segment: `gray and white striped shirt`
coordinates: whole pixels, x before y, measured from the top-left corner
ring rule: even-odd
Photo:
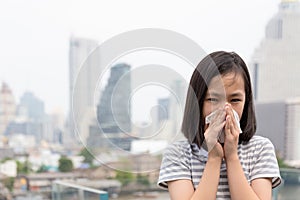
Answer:
[[[164,153],[162,161],[158,183],[159,186],[166,189],[168,181],[184,179],[191,180],[195,189],[196,189],[201,179],[206,163],[208,155],[207,151],[202,148],[199,149],[196,144],[191,144],[187,141],[179,141],[169,146]],[[253,136],[248,143],[242,143],[238,145],[238,155],[245,175],[249,183],[256,178],[272,178],[272,184],[273,188],[279,185],[281,181],[279,169],[273,145],[269,139],[259,136]],[[224,159],[223,159],[220,170],[220,176],[217,194],[217,199],[230,199],[229,185],[228,185],[226,165]]]

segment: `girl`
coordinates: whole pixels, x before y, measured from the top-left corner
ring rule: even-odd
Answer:
[[[171,200],[184,200],[195,199],[199,200],[222,199],[252,200],[257,199],[270,200],[272,195],[272,189],[280,184],[281,180],[277,161],[273,145],[268,139],[258,136],[254,136],[256,129],[256,123],[250,78],[247,66],[240,56],[235,53],[220,51],[206,56],[197,66],[191,78],[187,96],[182,126],[182,131],[187,140],[176,142],[167,148],[163,156],[158,183],[161,187],[168,188]],[[207,121],[208,115],[211,119]]]

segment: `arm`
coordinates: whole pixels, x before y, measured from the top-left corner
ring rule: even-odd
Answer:
[[[237,155],[235,159],[226,160],[227,168],[227,173],[230,191],[231,197],[231,199],[236,200],[234,199],[257,200],[257,199],[264,200],[271,200],[272,194],[272,186],[271,179],[269,178],[262,178],[254,179],[251,183],[251,187],[249,184],[245,176],[241,165],[238,157]]]
[[[258,178],[251,181],[251,187],[249,184],[245,176],[238,156],[237,149],[239,133],[238,129],[234,121],[233,122],[234,117],[232,111],[227,107],[227,113],[225,129],[225,142],[224,147],[225,157],[227,168],[227,174],[229,186],[231,197],[232,200],[239,199],[244,199],[255,200],[259,199],[264,200],[270,200],[272,195],[272,185],[271,178]]]
[[[170,180],[167,182],[170,195],[172,200],[186,200],[203,199],[208,200],[212,199],[215,200],[218,188],[219,181],[220,175],[220,168],[222,160],[224,153],[221,144],[217,142],[217,136],[225,124],[224,120],[225,114],[225,110],[220,110],[217,116],[216,120],[210,123],[204,134],[207,147],[208,151],[209,149],[208,157],[201,179],[196,190],[194,188],[192,181],[187,178],[177,178],[177,180]],[[172,164],[177,162],[178,158],[178,154],[173,154],[174,159],[172,159]]]
[[[222,158],[218,158],[211,156],[209,156],[208,160],[205,167],[201,180],[196,190],[194,192],[194,188],[192,182],[189,180],[177,180],[168,182],[168,186],[171,199],[174,200],[186,200],[203,199],[207,200],[212,199],[216,199],[217,188],[218,186],[220,173],[221,159]],[[220,148],[222,148],[221,145]]]

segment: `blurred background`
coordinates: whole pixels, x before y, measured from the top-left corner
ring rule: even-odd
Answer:
[[[1,27],[0,52],[0,199],[169,199],[168,194],[159,189],[156,185],[162,153],[165,147],[175,140],[182,139],[180,128],[188,82],[195,67],[176,54],[156,49],[143,49],[127,52],[113,59],[109,65],[101,68],[101,53],[97,48],[114,37],[129,31],[145,28],[164,29],[183,35],[199,45],[207,54],[216,50],[235,51],[245,60],[251,73],[258,125],[257,134],[267,137],[274,143],[284,182],[274,192],[273,199],[296,199],[300,194],[300,53],[300,4],[299,0],[207,1],[152,1],[148,2],[135,0],[124,1],[68,0],[64,1],[36,0],[5,0],[0,2],[0,23]],[[75,92],[76,88],[80,88],[80,92]]]

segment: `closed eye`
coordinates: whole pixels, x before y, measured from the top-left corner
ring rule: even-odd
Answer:
[[[231,102],[236,103],[237,102],[241,102],[243,100],[239,99],[235,98],[237,99],[232,99]]]
[[[218,102],[218,99],[216,98],[207,98],[207,101],[214,102]]]

